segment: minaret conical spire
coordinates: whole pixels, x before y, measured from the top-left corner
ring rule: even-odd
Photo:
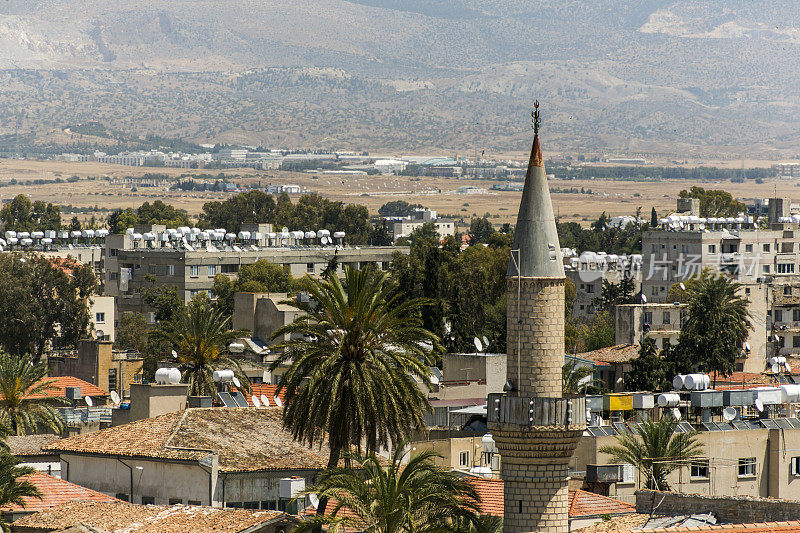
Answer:
[[[534,136],[512,247],[512,255],[507,272],[507,277],[565,277],[559,242],[538,134],[540,120],[537,100],[532,113]]]

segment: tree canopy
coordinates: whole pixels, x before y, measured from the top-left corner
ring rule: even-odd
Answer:
[[[107,222],[109,230],[113,233],[124,233],[126,229],[139,224],[161,224],[170,227],[178,227],[191,225],[186,211],[179,209],[160,200],[156,200],[152,204],[145,202],[138,208],[117,209],[110,214]]]
[[[700,200],[700,217],[718,217],[722,216],[729,217],[738,215],[739,213],[746,212],[746,205],[733,198],[730,193],[722,190],[706,189],[697,186],[693,186],[688,190],[681,190],[679,194],[679,198],[696,198]]]
[[[10,254],[0,254],[0,322],[3,326],[0,330],[0,346],[12,355],[32,354],[37,360],[49,345],[55,348],[74,348],[79,340],[88,334],[90,323],[88,305],[97,285],[96,279],[90,267],[74,262],[60,263],[36,254]]]
[[[5,230],[30,232],[34,231],[53,230],[61,230],[61,216],[60,207],[41,201],[32,202],[27,195],[19,194],[10,202],[0,209],[0,219]]]
[[[384,204],[378,209],[378,214],[384,217],[404,217],[409,216],[413,213],[415,209],[424,207],[420,204],[411,204],[403,200],[398,200],[394,201],[391,201]]]

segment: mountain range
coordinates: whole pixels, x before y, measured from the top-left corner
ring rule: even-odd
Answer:
[[[543,125],[553,148],[568,153],[696,155],[739,158],[757,156],[787,157],[800,153],[800,12],[796,0],[777,0],[768,3],[739,0],[253,0],[145,0],[82,2],[75,0],[5,0],[0,7],[0,134],[40,133],[92,119],[118,130],[180,137],[197,142],[223,142],[293,147],[325,147],[401,151],[505,152],[523,150],[529,142],[529,111],[534,98],[542,101]]]

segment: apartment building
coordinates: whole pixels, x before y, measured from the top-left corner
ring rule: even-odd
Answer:
[[[441,239],[455,234],[455,221],[450,219],[441,219],[437,217],[437,212],[427,209],[416,209],[410,216],[399,219],[393,219],[392,229],[393,233],[393,239],[396,240],[401,237],[409,237],[413,231],[420,228],[427,223],[432,223]]]
[[[610,254],[603,252],[585,252],[579,256],[572,250],[563,248],[562,252],[565,274],[574,284],[576,291],[571,314],[574,319],[590,319],[596,314],[595,301],[601,297],[603,282],[619,284],[626,276],[633,280],[633,289],[634,295],[641,290],[641,255],[635,254],[628,256],[624,255]]]

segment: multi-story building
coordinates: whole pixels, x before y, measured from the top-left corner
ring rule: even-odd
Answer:
[[[432,223],[441,239],[455,234],[455,221],[448,219],[441,219],[437,217],[437,212],[424,208],[415,210],[410,216],[399,219],[393,219],[392,228],[394,241],[402,237],[409,237],[413,231],[420,228],[427,223]]]
[[[107,295],[117,297],[117,314],[130,311],[147,312],[140,291],[153,284],[175,286],[185,303],[201,292],[207,292],[210,296],[215,276],[221,273],[235,278],[241,266],[264,260],[285,267],[293,276],[320,275],[335,257],[340,272],[347,266],[359,268],[372,263],[382,270],[388,269],[395,253],[408,253],[408,247],[383,246],[379,247],[356,247],[343,245],[344,233],[322,230],[318,232],[271,232],[271,225],[245,225],[238,235],[215,229],[210,232],[192,232],[189,228],[171,231],[162,227],[136,228],[126,235],[109,235],[106,246],[105,285]],[[137,229],[150,229],[142,234]]]
[[[601,297],[603,282],[619,284],[627,275],[633,282],[633,294],[637,294],[641,289],[641,255],[636,254],[628,256],[604,253],[585,252],[579,256],[575,255],[573,250],[562,249],[565,273],[575,286],[576,292],[571,311],[571,317],[578,319],[590,319],[596,314],[595,301]]]

